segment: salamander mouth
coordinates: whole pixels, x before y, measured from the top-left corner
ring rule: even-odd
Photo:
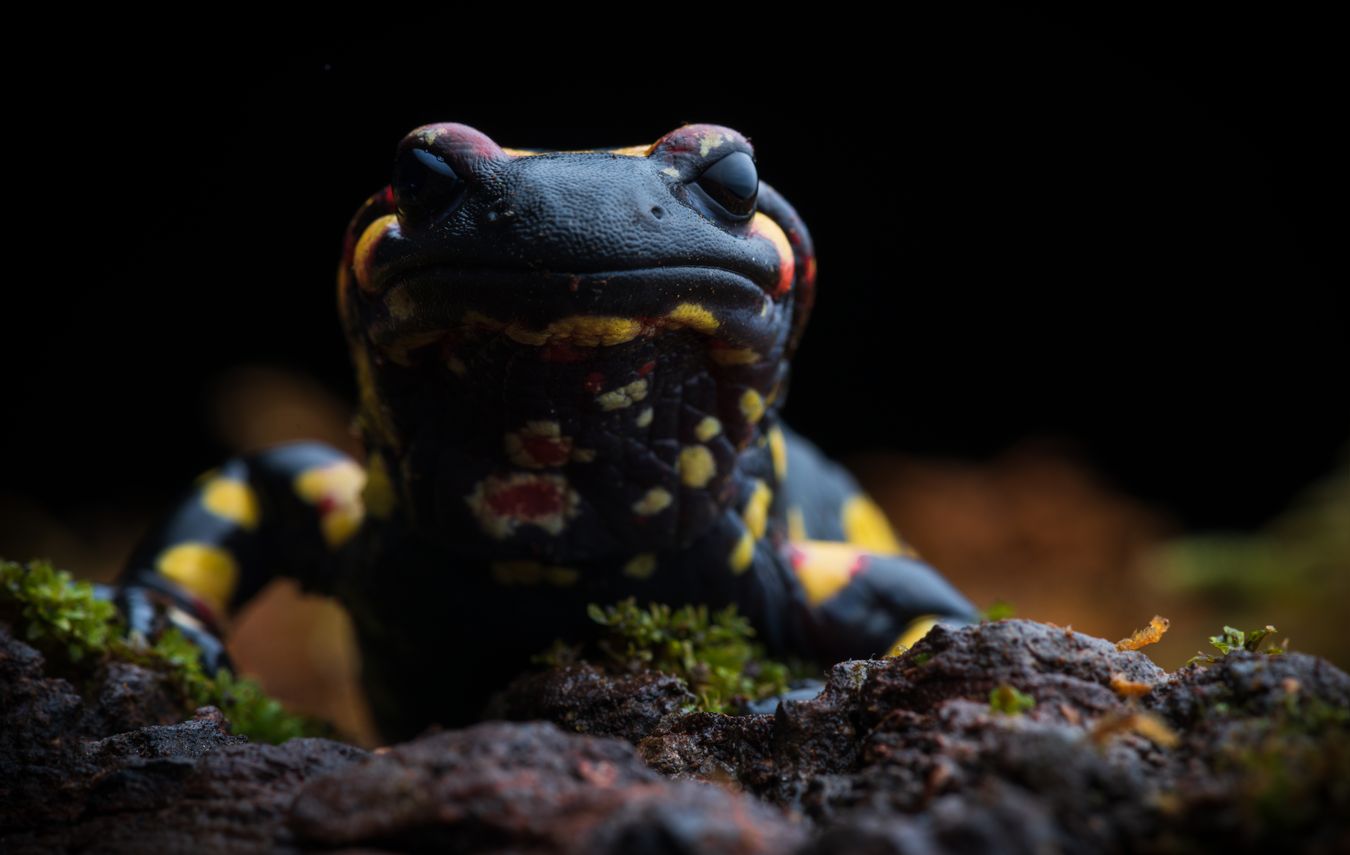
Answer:
[[[524,270],[466,268],[438,265],[406,272],[383,293],[367,326],[373,343],[393,354],[433,343],[445,335],[500,334],[524,346],[609,347],[674,330],[692,331],[708,338],[710,347],[722,352],[765,353],[780,339],[786,310],[746,275],[717,266],[691,265],[566,274]]]

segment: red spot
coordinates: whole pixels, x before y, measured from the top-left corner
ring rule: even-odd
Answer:
[[[540,357],[542,361],[560,363],[572,363],[585,360],[588,354],[566,342],[546,344],[540,351]]]
[[[326,494],[319,499],[316,506],[321,517],[327,515],[337,507],[337,502],[333,496]]]
[[[603,373],[599,372],[591,372],[584,380],[583,387],[589,392],[593,394],[598,394],[604,386],[605,378]]]
[[[865,570],[869,562],[869,556],[863,553],[859,553],[855,558],[853,563],[849,570],[849,575],[850,579],[854,578]]]
[[[529,456],[538,463],[545,466],[556,466],[566,462],[570,454],[570,442],[555,438],[529,435],[521,435],[520,440],[522,446]]]
[[[655,361],[648,361],[639,368],[637,373],[640,378],[645,377],[653,371],[655,367]]]
[[[790,563],[794,571],[799,571],[806,558],[805,552],[796,546],[788,545],[787,550]]]
[[[497,515],[521,519],[538,518],[560,513],[563,507],[563,499],[562,492],[557,484],[548,481],[538,480],[510,485],[497,490],[487,497],[487,506]]]

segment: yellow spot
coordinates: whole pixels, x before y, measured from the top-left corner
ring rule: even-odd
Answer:
[[[389,293],[385,300],[385,304],[391,316],[397,320],[405,321],[413,317],[416,313],[417,305],[408,290],[405,286],[398,286]]]
[[[536,561],[521,560],[519,561],[504,561],[494,562],[491,566],[491,574],[494,581],[499,584],[506,585],[533,585],[538,584],[543,574],[543,566]]]
[[[649,490],[641,499],[634,503],[633,510],[641,516],[650,516],[656,514],[668,507],[672,501],[672,495],[664,488],[656,487]]]
[[[807,541],[796,545],[800,558],[793,565],[811,606],[818,605],[829,599],[846,586],[851,579],[861,551],[850,544],[826,541]]]
[[[650,145],[636,145],[605,150],[609,153],[621,156],[638,157],[647,157],[650,151]]]
[[[381,217],[372,222],[363,232],[354,250],[353,267],[358,284],[364,290],[372,290],[371,273],[370,269],[374,249],[386,232],[397,232],[398,228],[397,215],[390,214]]]
[[[709,152],[725,143],[727,139],[721,132],[710,132],[700,136],[700,156],[707,156]]]
[[[176,582],[223,614],[238,581],[239,569],[232,555],[221,547],[199,542],[185,542],[174,546],[161,553],[157,561],[157,569],[164,576]]]
[[[664,174],[678,179],[682,176],[679,170],[673,167],[667,167],[661,170]]]
[[[635,419],[635,424],[641,428],[646,428],[652,423],[653,417],[653,410],[650,406],[642,410]]]
[[[759,392],[753,389],[747,389],[741,397],[739,403],[742,414],[750,424],[755,424],[763,417],[765,408],[764,402]]]
[[[362,502],[372,515],[380,519],[386,519],[391,517],[396,501],[392,484],[383,456],[377,452],[370,455],[367,465],[367,482],[361,494]]]
[[[778,260],[778,272],[779,276],[775,292],[778,295],[786,294],[791,288],[795,272],[795,257],[789,239],[781,227],[763,211],[755,213],[751,223],[751,232],[768,240],[773,244]]]
[[[575,585],[580,578],[579,570],[570,567],[546,565],[530,560],[494,561],[490,570],[494,582],[503,585],[536,585],[544,583],[558,587],[569,587]]]
[[[347,541],[359,528],[365,513],[361,495],[367,480],[366,472],[353,461],[343,460],[334,463],[305,470],[295,478],[294,489],[302,499],[318,508],[320,527],[325,541],[330,548],[337,548]]]
[[[705,446],[695,445],[682,448],[677,463],[677,469],[685,486],[693,488],[704,488],[716,473],[716,465],[711,453]]]
[[[925,636],[931,628],[937,624],[938,618],[933,615],[925,615],[916,618],[911,621],[887,653],[886,656],[897,656],[905,652]]]
[[[239,480],[218,478],[208,482],[202,494],[203,505],[214,514],[236,523],[245,529],[255,529],[259,519],[259,509],[256,495],[249,485]]]
[[[849,542],[874,552],[893,555],[903,554],[904,548],[894,533],[884,513],[871,499],[863,495],[855,495],[845,501],[842,511],[842,525],[846,538]]]
[[[670,324],[677,327],[688,327],[704,333],[714,332],[720,325],[715,316],[707,309],[699,304],[691,303],[680,303],[664,316]]]
[[[648,391],[648,384],[646,379],[638,379],[624,386],[599,395],[596,400],[604,411],[610,411],[628,407],[635,403],[646,398]]]
[[[709,353],[715,363],[722,365],[745,365],[752,364],[760,359],[760,355],[755,350],[748,348],[716,348]]]
[[[560,424],[555,421],[539,420],[528,422],[522,430],[507,433],[504,438],[504,446],[509,459],[517,465],[529,468],[542,468],[560,466],[572,455],[573,438],[562,436]],[[536,443],[540,440],[544,441],[542,447]]]
[[[728,557],[728,562],[733,573],[738,575],[745,572],[751,565],[754,554],[755,541],[749,531],[743,531],[735,546]]]
[[[787,511],[788,536],[790,541],[795,542],[804,541],[808,539],[808,535],[804,518],[804,514],[801,508],[796,506],[791,506]]]
[[[579,571],[573,568],[558,566],[549,566],[544,569],[544,580],[549,584],[559,587],[567,587],[575,585],[580,577]]]
[[[786,479],[788,470],[788,457],[785,437],[782,430],[775,424],[767,433],[767,437],[771,453],[774,472],[777,479],[781,483]]]
[[[714,417],[708,416],[703,418],[695,428],[695,436],[702,442],[706,442],[716,436],[721,432],[721,424],[719,420]]]
[[[769,507],[774,493],[764,481],[756,479],[752,492],[742,513],[742,518],[747,528],[756,539],[763,537],[766,529]]]
[[[625,576],[636,579],[646,579],[651,577],[656,568],[656,558],[654,553],[643,553],[634,557],[625,564],[622,571]]]

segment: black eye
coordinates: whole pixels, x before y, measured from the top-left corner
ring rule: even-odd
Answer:
[[[754,211],[759,183],[755,164],[747,152],[735,152],[720,159],[707,168],[696,180],[697,185],[713,200],[735,219],[745,219]]]
[[[401,219],[411,227],[432,222],[447,213],[458,202],[466,184],[448,163],[438,155],[421,148],[408,147],[398,155],[394,170],[393,188],[398,212]]]

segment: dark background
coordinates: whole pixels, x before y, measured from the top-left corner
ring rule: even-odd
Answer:
[[[508,146],[566,148],[647,143],[687,120],[725,123],[756,143],[761,175],[791,199],[814,233],[820,260],[820,300],[795,371],[788,418],[835,455],[880,448],[981,460],[1029,437],[1058,438],[1103,472],[1110,482],[1198,527],[1251,527],[1272,516],[1303,485],[1328,469],[1350,434],[1349,340],[1344,283],[1343,141],[1331,135],[1345,108],[1329,21],[1197,13],[1110,19],[994,6],[868,22],[834,35],[821,21],[763,8],[770,21],[736,22],[714,7],[660,10],[650,22],[617,7],[603,13],[608,35],[578,20],[546,21],[533,36],[518,33],[525,9],[471,22],[457,12],[424,17],[399,8],[353,10],[350,21],[135,21],[80,19],[80,37],[51,24],[34,58],[11,75],[11,224],[3,302],[0,491],[28,498],[58,515],[121,502],[156,506],[227,451],[208,417],[211,383],[237,363],[288,365],[350,401],[354,389],[334,310],[334,276],[343,226],[361,201],[385,182],[395,142],[424,121],[464,121]]]

